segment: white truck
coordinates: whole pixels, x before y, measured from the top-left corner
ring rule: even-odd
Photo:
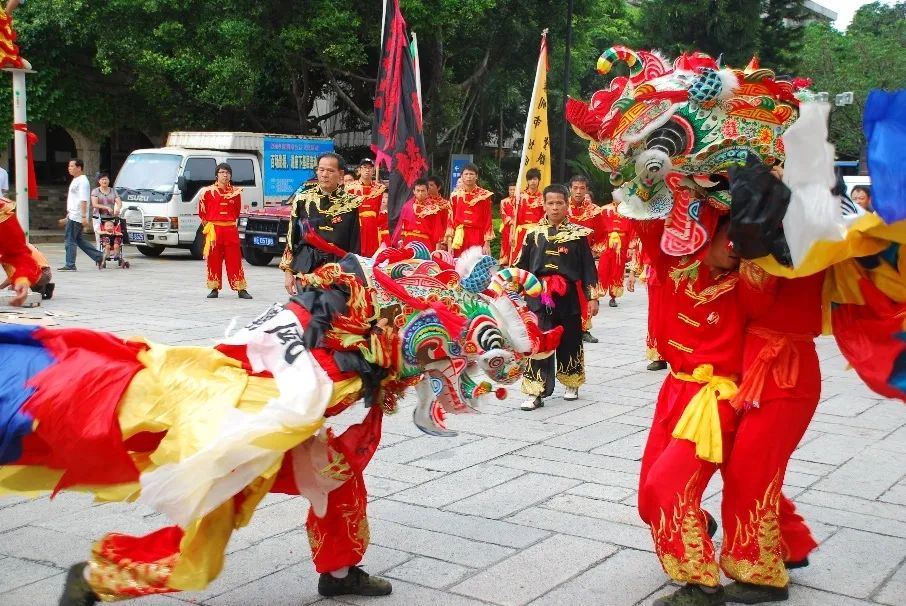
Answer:
[[[242,187],[243,212],[278,204],[290,196],[303,182],[312,177],[316,158],[321,153],[333,150],[333,140],[325,138],[242,132],[172,132],[164,148],[134,150],[128,157],[118,174],[114,185],[123,202],[123,211],[128,239],[144,255],[157,258],[167,247],[188,249],[194,258],[202,258],[203,246],[198,209],[200,189],[215,182],[215,166],[223,161],[231,165],[234,186]]]

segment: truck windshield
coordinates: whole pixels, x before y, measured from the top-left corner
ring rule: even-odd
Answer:
[[[182,161],[182,156],[169,154],[133,153],[127,158],[118,175],[114,185],[124,202],[166,202],[170,200],[176,180],[178,170]]]

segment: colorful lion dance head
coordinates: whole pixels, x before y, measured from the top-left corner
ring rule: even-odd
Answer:
[[[606,50],[598,60],[598,73],[607,74],[617,62],[627,64],[630,76],[615,77],[607,88],[597,91],[587,104],[570,98],[566,108],[567,118],[579,135],[590,141],[589,152],[595,166],[606,172],[617,189],[614,194],[621,202],[619,213],[639,220],[668,219],[662,246],[665,253],[679,256],[693,253],[703,246],[719,215],[728,211],[730,203],[728,172],[731,167],[744,165],[750,156],[769,166],[784,163],[784,151],[781,136],[798,116],[797,94],[808,82],[776,78],[773,71],[761,68],[755,58],[742,70],[721,66],[718,60],[699,52],[684,54],[672,63],[655,52],[637,51],[619,46]]]

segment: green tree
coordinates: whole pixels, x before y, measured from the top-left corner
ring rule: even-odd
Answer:
[[[876,3],[863,6],[857,12],[851,25],[844,34],[824,24],[814,23],[806,28],[803,49],[797,72],[813,79],[812,90],[826,91],[833,95],[850,90],[854,95],[854,104],[833,109],[830,124],[830,136],[841,158],[858,159],[862,155],[864,144],[861,120],[867,95],[871,89],[900,89],[906,81],[906,58],[902,51],[906,41],[906,3],[902,2],[892,6]]]
[[[644,0],[640,6],[639,29],[643,37],[642,42],[646,48],[658,48],[675,57],[682,52],[696,50],[703,51],[715,57],[722,55],[724,63],[734,66],[744,66],[760,47],[761,15],[762,3],[758,0],[685,0],[681,2],[673,0]]]
[[[757,53],[762,65],[783,74],[791,74],[796,65],[802,48],[806,16],[804,0],[762,0],[762,13],[759,39],[760,45]]]

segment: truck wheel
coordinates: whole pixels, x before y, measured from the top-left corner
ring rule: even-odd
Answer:
[[[243,247],[242,252],[243,258],[250,264],[254,266],[266,266],[273,260],[274,255],[259,251],[259,250]]]
[[[204,257],[204,249],[205,237],[200,227],[199,227],[194,240],[189,249],[191,257],[196,260],[202,260]]]
[[[149,257],[155,258],[161,256],[164,251],[164,247],[156,246],[139,245],[135,248],[143,255]]]

